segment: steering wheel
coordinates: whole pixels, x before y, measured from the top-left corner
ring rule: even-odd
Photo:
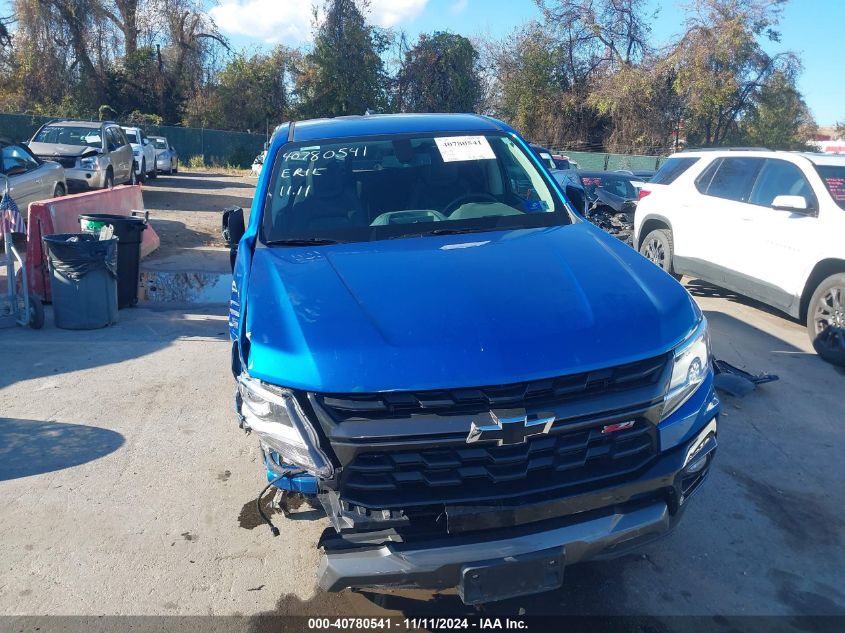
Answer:
[[[455,210],[463,204],[473,200],[496,203],[498,200],[490,194],[483,192],[474,192],[472,193],[464,194],[454,199],[444,207],[442,212],[444,216],[449,216],[453,210]]]

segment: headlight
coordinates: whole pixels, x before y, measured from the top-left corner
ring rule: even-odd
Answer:
[[[261,442],[280,455],[282,462],[296,465],[322,478],[330,478],[333,474],[333,468],[329,459],[320,449],[317,435],[292,393],[288,390],[273,386],[242,375],[238,380],[238,386],[242,401],[241,411],[247,425],[258,435]]]
[[[701,322],[694,332],[674,352],[673,366],[671,380],[665,397],[661,419],[664,419],[673,413],[692,396],[705,379],[711,367],[710,341],[706,318],[702,318]]]
[[[99,167],[98,162],[96,157],[88,157],[80,159],[79,163],[81,169],[90,170],[97,170]]]

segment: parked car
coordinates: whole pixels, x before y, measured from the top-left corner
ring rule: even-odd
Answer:
[[[588,210],[586,217],[602,229],[629,244],[633,243],[633,223],[638,197],[639,187],[644,184],[631,174],[615,171],[580,171],[579,174],[586,193]]]
[[[260,174],[267,154],[267,150],[265,150],[256,156],[253,162],[251,167],[253,176],[258,177]]]
[[[157,178],[156,159],[156,151],[152,142],[140,128],[134,127],[124,127],[122,128],[128,139],[132,148],[136,169],[136,173],[139,181],[144,182],[147,178],[152,179]]]
[[[46,123],[39,128],[28,143],[29,148],[40,160],[57,162],[63,166],[68,189],[81,190],[112,187],[115,183],[135,184],[136,180],[131,146],[120,126],[112,122],[96,122],[69,120],[57,120]]]
[[[169,144],[167,138],[160,136],[149,137],[153,144],[155,153],[155,165],[157,172],[172,174],[178,173],[178,155],[176,149]]]
[[[668,273],[690,275],[768,304],[804,321],[817,353],[830,362],[845,366],[845,247],[841,238],[845,231],[845,156],[767,151],[720,150],[716,151],[688,151],[672,155],[640,193],[635,225],[636,244],[641,252]]]
[[[616,171],[617,173],[621,173],[629,175],[636,177],[638,181],[643,182],[647,182],[651,180],[656,172],[656,170],[633,170],[621,169]]]
[[[534,153],[549,170],[560,169],[553,158],[551,150],[530,142],[529,146]]]
[[[0,172],[8,178],[11,195],[25,216],[29,203],[40,200],[63,196],[67,191],[64,170],[61,165],[55,162],[41,160],[25,146],[0,139]],[[0,196],[5,188],[5,181],[0,178]]]
[[[552,154],[552,159],[555,164],[556,168],[560,170],[577,170],[579,167],[578,163],[571,159],[567,156],[558,154]]]
[[[512,127],[483,115],[403,115],[343,117],[283,124],[274,133],[246,228],[240,208],[227,213],[229,241],[237,246],[229,321],[239,424],[260,440],[270,486],[308,495],[325,509],[331,528],[321,539],[320,585],[331,592],[350,587],[457,587],[464,602],[475,604],[559,587],[565,565],[622,555],[673,529],[709,471],[715,451],[719,401],[715,394],[707,322],[685,288],[641,256],[572,212],[547,170],[538,168]],[[533,183],[528,191],[513,188],[520,181]]]
[[[562,186],[567,197],[574,206],[575,210],[586,217],[587,207],[587,202],[586,193],[580,179],[579,173],[574,169],[558,169],[550,172],[555,179]]]

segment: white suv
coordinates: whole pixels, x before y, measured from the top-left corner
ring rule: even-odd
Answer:
[[[635,218],[634,246],[646,257],[675,277],[686,274],[764,302],[805,322],[817,353],[828,361],[845,366],[845,174],[845,156],[754,150],[720,150],[685,151],[672,155],[640,192]]]
[[[135,164],[136,173],[140,181],[144,182],[147,178],[154,179],[157,177],[156,161],[156,153],[155,146],[142,130],[136,127],[122,127],[132,147]]]

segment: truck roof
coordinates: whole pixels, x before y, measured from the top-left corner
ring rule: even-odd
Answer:
[[[293,133],[287,140],[294,142],[312,141],[335,138],[394,134],[454,132],[483,133],[513,131],[509,126],[489,117],[475,114],[373,114],[375,115],[348,116],[300,121],[295,122]]]

